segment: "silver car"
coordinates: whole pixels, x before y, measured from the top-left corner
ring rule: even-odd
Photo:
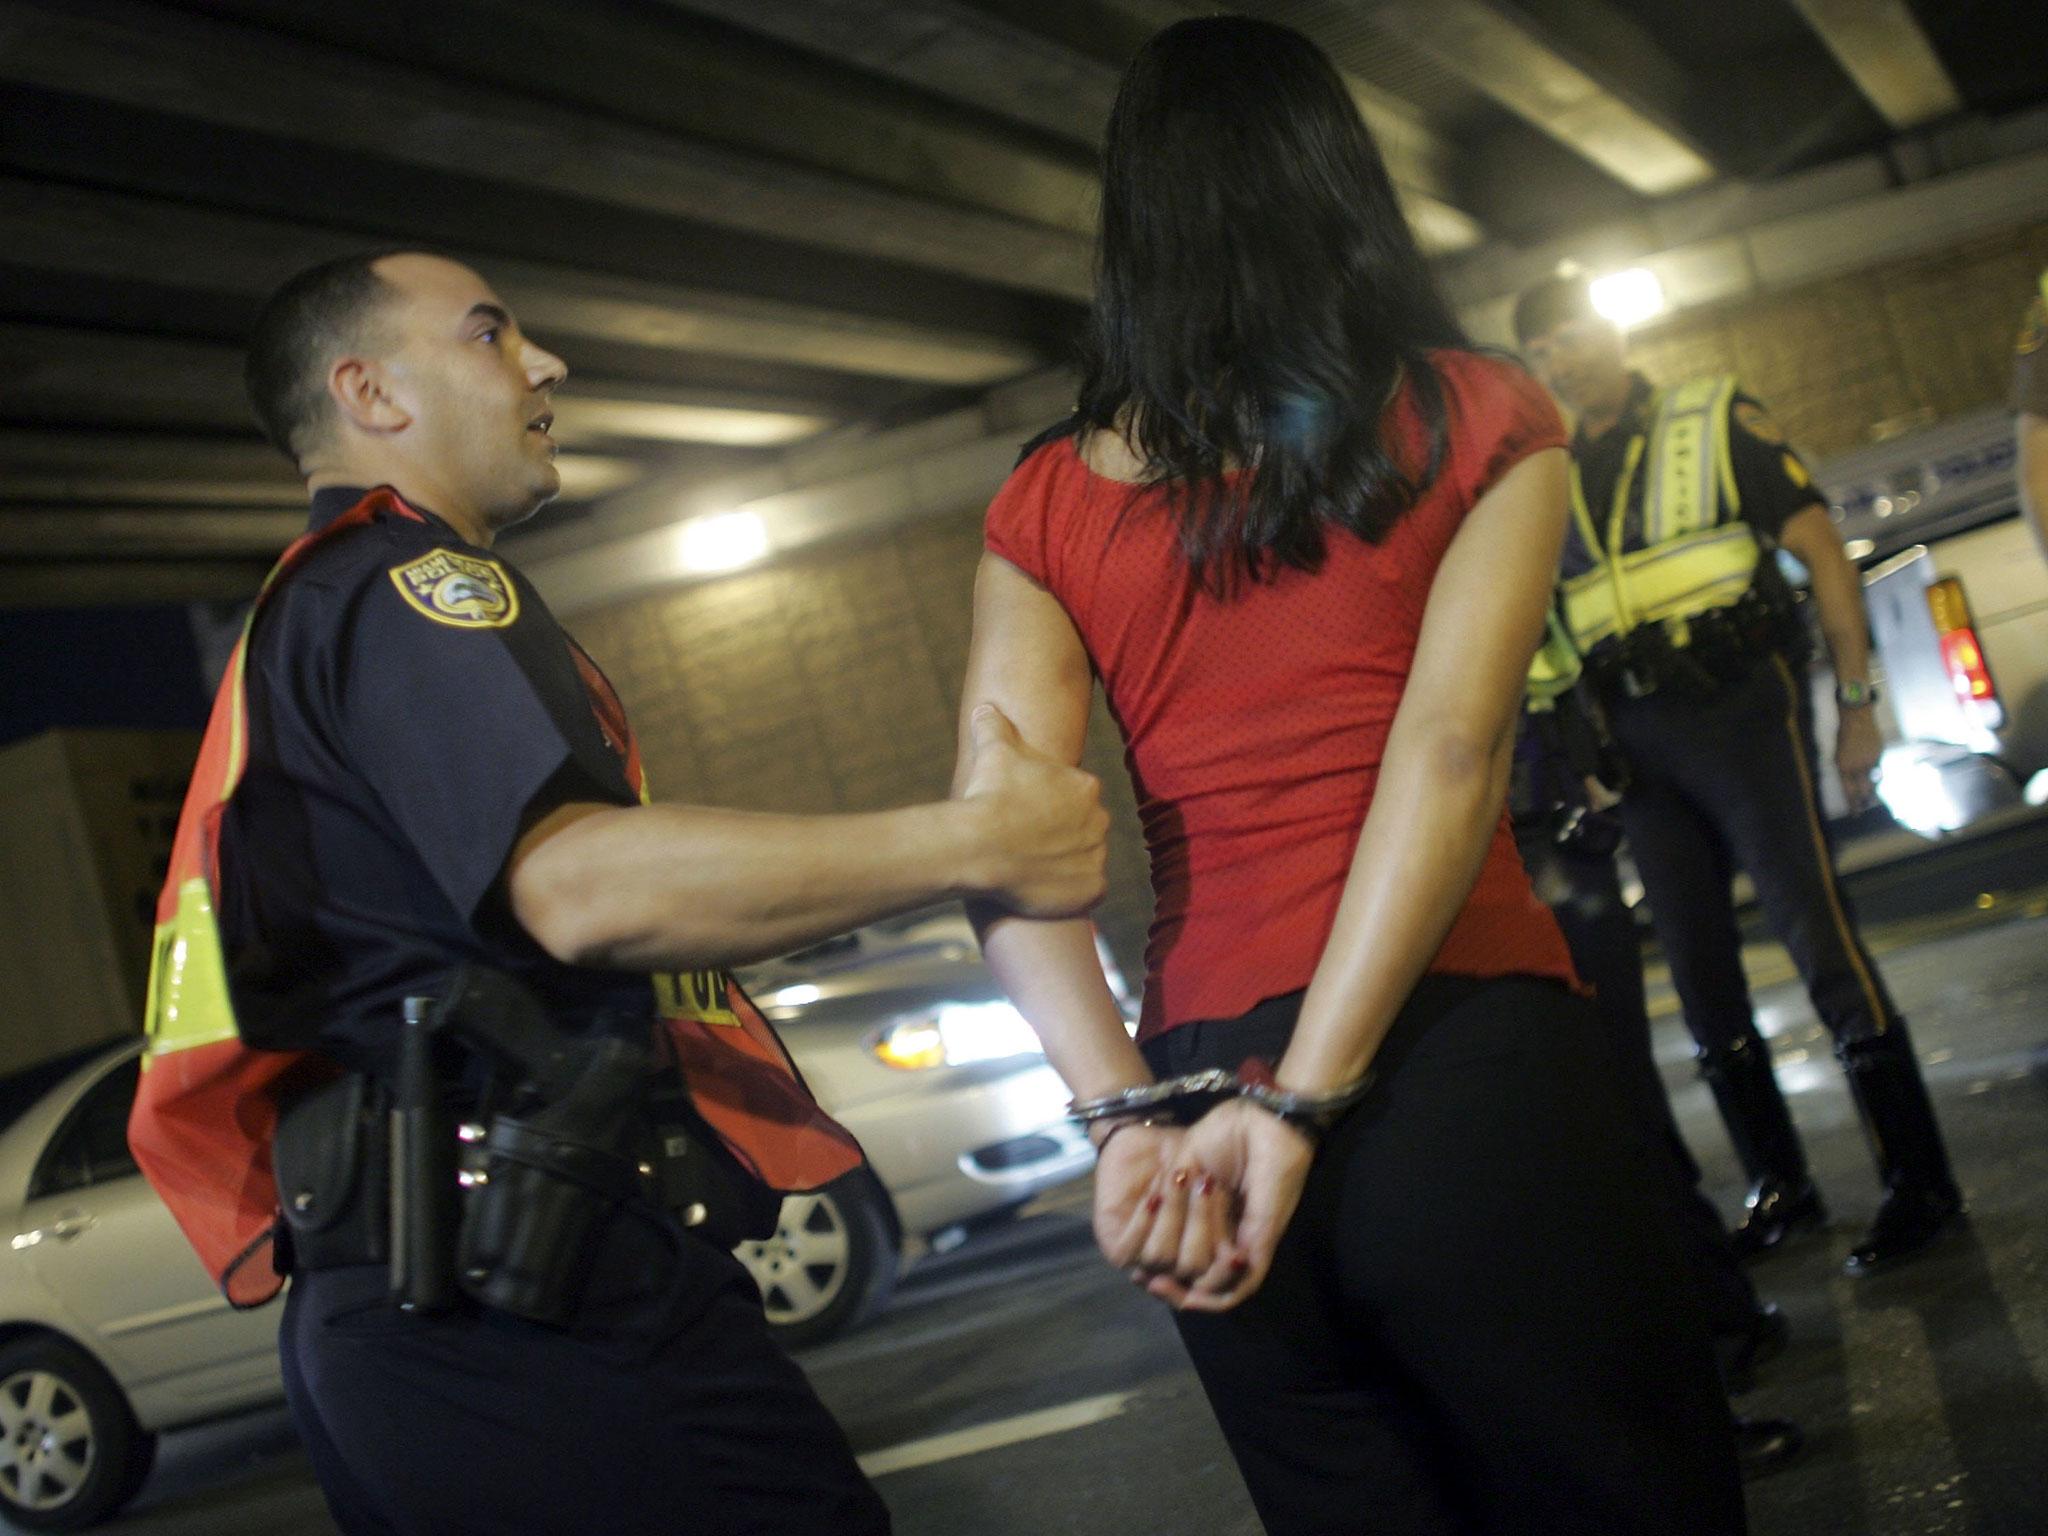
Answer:
[[[33,1069],[0,1087],[0,1203],[9,1243],[0,1257],[0,1503],[0,1514],[31,1530],[76,1530],[106,1516],[133,1494],[149,1471],[158,1431],[280,1398],[276,1311],[235,1311],[228,1306],[128,1153],[124,1131],[136,1084],[140,1043],[133,1042]]]
[[[856,1323],[886,1299],[904,1255],[924,1244],[944,1248],[973,1220],[1005,1211],[1092,1168],[1092,1145],[1064,1114],[1069,1095],[1034,1035],[982,964],[972,930],[957,909],[887,922],[744,973],[741,981],[776,1026],[820,1102],[858,1137],[869,1165],[819,1193],[787,1199],[776,1237],[737,1250],[760,1284],[770,1318],[792,1344],[816,1340]],[[1114,962],[1103,948],[1104,968],[1120,998],[1126,995]]]
[[[0,1515],[29,1530],[78,1530],[112,1513],[142,1485],[161,1431],[281,1399],[276,1309],[231,1310],[130,1157],[124,1132],[137,1081],[139,1041],[72,1055],[0,1082],[0,1321]],[[1064,1119],[1065,1092],[1022,1020],[1001,1001],[957,915],[876,929],[754,973],[762,1001],[821,1100],[861,1137],[872,1163],[823,1191],[786,1200],[778,1236],[739,1252],[761,1285],[770,1316],[791,1344],[822,1338],[868,1316],[890,1292],[907,1248],[949,1237],[963,1223],[1012,1206],[1091,1167],[1092,1148]]]

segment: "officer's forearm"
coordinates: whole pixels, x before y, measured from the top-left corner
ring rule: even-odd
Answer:
[[[1808,569],[1825,642],[1838,681],[1868,681],[1870,664],[1868,620],[1863,598],[1860,574],[1844,552],[1841,541],[1824,509],[1814,505],[1786,524],[1782,542]]]
[[[866,814],[804,817],[661,805],[626,808],[571,804],[558,809],[525,834],[508,865],[507,882],[514,914],[534,939],[555,958],[574,964],[630,969],[667,970],[742,964],[796,948],[926,903],[983,892],[987,841],[972,802],[953,802]]]

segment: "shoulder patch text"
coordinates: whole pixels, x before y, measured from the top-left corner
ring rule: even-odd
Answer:
[[[434,622],[461,629],[488,629],[509,627],[519,615],[518,594],[503,566],[494,560],[468,555],[449,549],[438,549],[388,571],[397,590],[410,606]]]

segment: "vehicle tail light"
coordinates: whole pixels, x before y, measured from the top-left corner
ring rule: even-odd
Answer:
[[[2004,710],[1981,646],[1960,578],[1946,577],[1932,583],[1926,591],[1944,664],[1960,705],[1972,723],[1992,732],[2004,725]]]

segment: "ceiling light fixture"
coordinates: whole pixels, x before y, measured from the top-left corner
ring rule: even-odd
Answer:
[[[1661,283],[1655,274],[1646,268],[1636,266],[1593,279],[1589,286],[1590,302],[1598,313],[1621,329],[1628,330],[1666,311],[1668,305]]]

